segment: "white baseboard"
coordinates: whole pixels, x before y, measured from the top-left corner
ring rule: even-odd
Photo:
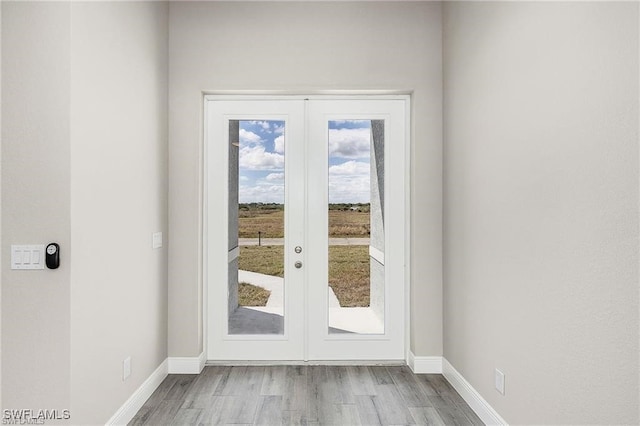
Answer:
[[[206,359],[205,353],[203,352],[197,357],[168,357],[168,370],[169,374],[199,374],[203,369],[205,365]]]
[[[442,374],[442,357],[438,356],[416,356],[409,350],[407,358],[407,364],[414,373],[419,374]]]
[[[168,361],[165,359],[160,365],[145,381],[107,422],[106,425],[127,425],[151,395],[168,375]]]
[[[451,384],[467,403],[470,407],[486,425],[509,425],[470,384],[446,359],[443,359],[443,374],[447,381]]]

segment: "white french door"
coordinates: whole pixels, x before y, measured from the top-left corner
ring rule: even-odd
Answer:
[[[405,277],[408,169],[407,150],[408,97],[330,99],[323,97],[242,98],[207,96],[205,100],[205,266],[207,359],[212,360],[402,360],[405,355],[406,281]]]

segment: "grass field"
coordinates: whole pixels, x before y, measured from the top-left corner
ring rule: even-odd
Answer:
[[[367,307],[370,302],[369,259],[368,246],[329,246],[329,284],[333,289],[342,307]],[[284,238],[284,211],[281,205],[274,204],[268,205],[248,204],[239,206],[239,238],[257,238],[259,231],[262,238]],[[354,205],[329,205],[329,237],[354,237],[367,238],[370,234],[370,216],[368,204]],[[275,276],[284,277],[284,257],[283,246],[244,246],[240,248],[239,269]]]
[[[257,238],[260,231],[262,238],[282,238],[284,235],[284,211],[279,209],[270,209],[266,210],[256,209],[239,209],[239,238]],[[345,210],[329,210],[329,237],[369,237],[370,229],[370,223],[369,212]]]
[[[329,246],[329,284],[333,289],[342,307],[368,307],[370,302],[369,259],[368,246]],[[283,246],[244,246],[240,248],[239,269],[281,277],[284,277],[284,255]]]
[[[246,283],[240,282],[238,289],[238,301],[240,306],[265,306],[269,298],[271,292],[263,288]]]
[[[240,246],[239,269],[273,276],[284,277],[284,246]]]

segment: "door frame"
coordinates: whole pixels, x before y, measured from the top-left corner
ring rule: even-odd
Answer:
[[[199,323],[202,337],[202,354],[200,358],[207,362],[212,362],[208,352],[209,316],[208,241],[208,213],[209,197],[208,178],[209,173],[208,164],[208,151],[207,142],[208,138],[207,105],[208,101],[274,100],[361,100],[403,100],[405,107],[405,115],[404,162],[405,166],[404,175],[404,281],[404,360],[409,363],[410,350],[411,284],[411,173],[411,138],[412,134],[411,115],[411,91],[396,91],[392,90],[376,91],[304,91],[298,92],[257,90],[259,91],[208,91],[202,92],[201,105],[201,127],[200,199],[201,204],[200,215],[201,242],[199,259],[201,278],[200,284],[202,289],[200,303],[201,310]],[[218,364],[222,361],[212,361]],[[232,363],[236,360],[228,360]]]

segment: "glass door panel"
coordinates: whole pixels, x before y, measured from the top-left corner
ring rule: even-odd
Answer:
[[[328,239],[328,333],[384,334],[384,121],[359,119],[328,120]]]
[[[284,253],[285,191],[285,122],[277,120],[229,120],[229,237],[230,257],[228,279],[228,334],[233,335],[237,334],[260,335],[284,335],[285,297]]]

